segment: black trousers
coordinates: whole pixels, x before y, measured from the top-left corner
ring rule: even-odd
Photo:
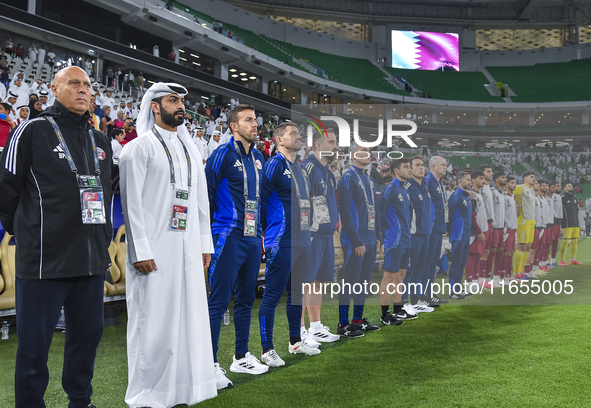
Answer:
[[[18,344],[15,373],[15,395],[17,408],[44,408],[45,404],[43,399],[49,380],[49,374],[47,364],[49,349],[62,306],[64,307],[66,327],[62,385],[70,401],[69,408],[86,407],[91,401],[92,390],[91,381],[93,376],[96,351],[102,335],[104,316],[103,299],[104,275],[61,279],[33,280],[16,279],[16,315]]]

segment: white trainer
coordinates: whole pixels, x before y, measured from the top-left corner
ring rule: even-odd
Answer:
[[[311,326],[308,332],[308,343],[311,339],[316,342],[334,342],[340,339],[340,336],[335,334],[330,333],[329,328],[326,326],[320,325],[320,329],[313,329]]]
[[[271,349],[265,353],[262,353],[261,358],[262,361],[270,367],[276,367],[283,366],[285,365],[285,361],[280,358],[274,349]]]
[[[216,378],[216,388],[219,390],[234,386],[233,385],[233,383],[226,376],[226,371],[222,368],[220,367],[219,363],[214,363],[214,367]]]
[[[434,308],[429,306],[428,302],[427,302],[423,300],[419,300],[415,305],[412,305],[413,309],[418,312],[425,312],[429,313],[434,311]]]
[[[301,340],[293,345],[289,342],[289,352],[292,354],[304,354],[310,356],[321,354],[321,350],[317,348],[314,348],[309,345],[307,340]]]
[[[320,348],[322,344],[318,342],[311,338],[309,333],[304,326],[301,326],[300,332],[300,336],[302,340],[306,340],[307,344],[311,347],[316,348]]]
[[[261,364],[259,360],[248,351],[245,356],[245,357],[237,360],[235,356],[233,356],[233,362],[230,367],[230,371],[237,373],[245,373],[254,375],[258,375],[267,372],[269,367],[265,365]]]
[[[419,311],[414,308],[410,303],[405,303],[402,307],[406,312],[407,314],[414,315],[418,315]]]

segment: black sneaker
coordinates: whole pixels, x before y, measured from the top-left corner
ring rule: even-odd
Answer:
[[[404,322],[396,317],[389,313],[387,313],[386,316],[385,316],[381,318],[381,323],[385,325],[402,325]]]
[[[461,300],[467,298],[461,293],[452,293],[449,297],[450,299],[457,300]]]
[[[356,325],[350,324],[346,325],[345,327],[341,327],[339,323],[337,330],[337,334],[344,337],[353,338],[357,338],[362,337],[365,335],[354,326]]]
[[[418,316],[417,314],[413,314],[409,313],[403,309],[400,312],[392,316],[400,320],[413,320],[417,318]]]
[[[354,324],[358,330],[368,331],[369,332],[373,331],[377,331],[381,329],[379,326],[371,324],[368,322],[367,318],[363,318],[361,322],[357,324]]]
[[[428,303],[429,301],[429,306],[433,307],[437,307],[435,305],[441,306],[439,305],[444,304],[450,303],[446,300],[443,300],[435,295],[432,297],[427,299]]]
[[[475,294],[470,291],[466,292],[467,291],[462,291],[461,294],[462,295],[465,297],[468,297],[473,295]]]

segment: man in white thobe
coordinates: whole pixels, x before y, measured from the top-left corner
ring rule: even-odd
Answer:
[[[207,142],[203,139],[204,133],[202,126],[197,126],[192,132],[192,138],[195,145],[199,151],[201,155],[203,160],[204,165],[209,156],[208,151],[208,146]]]
[[[169,408],[179,404],[194,404],[217,395],[204,274],[204,268],[208,267],[214,249],[210,227],[210,217],[206,179],[200,153],[195,147],[183,124],[185,87],[170,83],[157,83],[150,88],[145,97],[137,124],[139,137],[124,146],[119,159],[122,203],[127,237],[126,288],[128,316],[127,342],[129,378],[125,402],[131,407]]]
[[[221,136],[220,132],[215,131],[217,132],[214,132],[210,139],[208,143],[208,158],[222,143],[219,141],[221,140]]]

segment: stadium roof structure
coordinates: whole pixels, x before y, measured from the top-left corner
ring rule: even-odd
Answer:
[[[223,0],[263,15],[285,16],[305,18],[314,18],[320,20],[358,22],[371,22],[375,24],[396,23],[428,23],[446,25],[504,26],[508,28],[517,26],[521,27],[552,23],[557,26],[568,26],[576,22],[582,23],[591,21],[591,1],[587,0],[574,1],[570,0],[495,0],[491,1],[469,0],[344,0],[337,1],[328,0]]]

